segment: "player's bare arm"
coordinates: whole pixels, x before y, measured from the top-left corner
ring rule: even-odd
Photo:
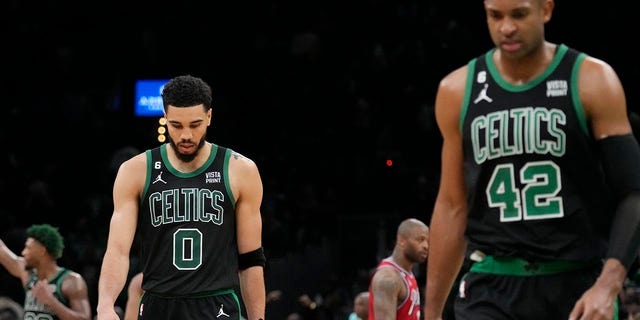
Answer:
[[[620,137],[631,134],[632,130],[628,119],[625,95],[622,85],[614,69],[604,61],[590,57],[586,57],[582,64],[579,77],[580,98],[595,138],[610,145],[609,138],[614,137]],[[595,284],[583,294],[577,302],[570,315],[570,319],[579,319],[579,317],[589,317],[594,314],[605,317],[614,314],[613,304],[622,288],[628,271],[622,260],[608,257]],[[632,227],[636,209],[632,209],[621,213],[619,209],[616,213],[617,219],[624,220],[624,224]],[[627,172],[628,168],[622,163],[615,162],[608,165],[617,167],[618,174],[631,177],[636,176],[632,171]],[[633,232],[626,227],[611,231],[614,237],[618,236],[622,239]],[[637,158],[637,153],[632,153],[621,157],[628,158]],[[623,243],[612,238],[610,243]],[[622,199],[636,201],[632,198],[626,197]],[[629,152],[634,148],[623,148]],[[607,156],[604,152],[606,164]],[[637,142],[633,141],[629,143],[635,144]],[[614,158],[621,155],[615,154]],[[620,204],[617,208],[623,208]]]
[[[140,195],[145,182],[146,172],[146,154],[140,154],[122,163],[120,167],[114,183],[113,193],[114,211],[111,219],[108,243],[103,261],[99,286],[98,314],[105,308],[112,316],[116,315],[113,309],[117,297],[124,287],[129,266],[129,254],[136,230]]]
[[[124,320],[135,320],[137,319],[139,303],[140,303],[140,298],[143,293],[142,286],[143,273],[138,273],[132,277],[129,283],[127,291],[127,301],[125,307]]]
[[[263,193],[263,188],[261,178],[256,164],[250,159],[236,152],[231,155],[229,166],[232,192],[236,198],[236,214],[238,238],[238,245],[239,253],[245,253],[256,249],[261,246],[262,223],[260,209]]]
[[[401,300],[400,295],[403,299],[406,295],[406,289],[398,272],[389,267],[385,267],[378,270],[371,281],[371,288],[374,299],[374,313],[377,319],[396,319],[398,303]]]
[[[579,76],[580,97],[592,129],[595,138],[599,139],[610,136],[626,134],[631,132],[631,127],[628,120],[626,100],[623,88],[619,78],[616,73],[610,65],[603,61],[592,57],[588,57],[583,61]]]
[[[428,269],[427,273],[428,277],[425,293],[425,319],[439,319],[448,295],[464,259],[465,246],[464,233],[466,226],[466,203],[464,191],[462,140],[459,123],[464,91],[464,85],[467,74],[466,66],[451,73],[441,81],[436,98],[436,117],[443,139],[442,156],[442,166],[439,192],[434,207],[431,223],[431,229]]]
[[[260,208],[263,195],[263,187],[260,175],[256,164],[250,159],[234,152],[230,158],[229,171],[232,192],[236,198],[236,216],[238,249],[240,255],[259,256],[252,254],[258,252],[264,257],[261,240],[262,230],[262,222]],[[246,267],[240,266],[239,276],[242,296],[247,308],[247,315],[249,319],[260,319],[264,318],[266,303],[266,291],[263,279],[264,275],[263,267],[257,264]]]
[[[8,248],[4,242],[0,238],[0,262],[11,275],[20,279],[23,286],[27,283],[28,277],[28,273],[25,269],[25,263],[23,258],[17,255]]]
[[[70,307],[68,307],[51,295],[51,300],[46,303],[50,308],[52,308],[61,320],[74,319],[91,320],[91,307],[88,298],[88,293],[87,284],[80,274],[71,271],[64,280],[61,287],[62,294],[68,299]]]

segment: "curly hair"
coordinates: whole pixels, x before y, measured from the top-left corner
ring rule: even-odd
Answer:
[[[50,255],[56,259],[61,258],[64,247],[64,242],[63,238],[56,227],[54,227],[48,224],[31,225],[27,230],[27,236],[35,239],[39,242],[44,245],[47,251]]]
[[[162,91],[163,105],[166,112],[168,105],[179,107],[190,107],[202,104],[207,112],[211,107],[212,97],[212,92],[210,86],[205,81],[200,78],[189,75],[182,75],[172,79],[163,87]]]

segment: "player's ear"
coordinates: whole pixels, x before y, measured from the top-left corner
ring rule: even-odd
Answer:
[[[552,0],[543,0],[542,6],[543,14],[543,19],[544,23],[546,23],[551,19],[553,10],[555,5],[554,1]]]

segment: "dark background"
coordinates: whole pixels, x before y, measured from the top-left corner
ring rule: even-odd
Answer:
[[[335,314],[343,315],[356,292],[365,289],[368,272],[392,248],[398,221],[413,216],[428,223],[438,184],[440,137],[433,118],[433,104],[438,81],[446,74],[491,47],[481,1],[386,1],[233,1],[208,3],[195,1],[10,1],[0,3],[0,38],[2,42],[0,89],[4,102],[0,110],[1,163],[0,190],[2,197],[0,236],[18,255],[23,245],[24,229],[34,222],[59,225],[67,243],[60,264],[81,272],[88,281],[93,308],[97,300],[97,279],[111,212],[111,187],[118,163],[136,153],[156,145],[157,118],[133,117],[133,82],[141,78],[166,78],[188,73],[201,77],[211,84],[214,94],[213,119],[207,139],[240,152],[258,163],[264,185],[264,243],[270,262],[266,269],[268,290],[283,290],[282,299],[270,307],[274,319],[295,309],[297,296],[305,293],[323,302]],[[598,3],[558,0],[552,21],[546,26],[548,40],[567,44],[610,63],[617,71],[625,87],[630,111],[638,110],[638,65],[632,57],[640,28],[632,18],[631,2]],[[0,293],[22,300],[22,291],[17,280],[0,271]],[[131,272],[136,271],[135,248]]]

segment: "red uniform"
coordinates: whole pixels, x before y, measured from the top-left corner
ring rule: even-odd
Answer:
[[[396,320],[420,320],[420,294],[418,285],[415,277],[412,271],[403,269],[389,258],[386,258],[380,262],[376,269],[376,272],[382,268],[392,268],[399,273],[406,287],[407,293],[408,293],[406,297],[400,304],[397,309],[397,313]],[[374,305],[375,297],[370,287],[369,290],[370,295],[369,304],[369,316],[368,320],[375,320]]]

